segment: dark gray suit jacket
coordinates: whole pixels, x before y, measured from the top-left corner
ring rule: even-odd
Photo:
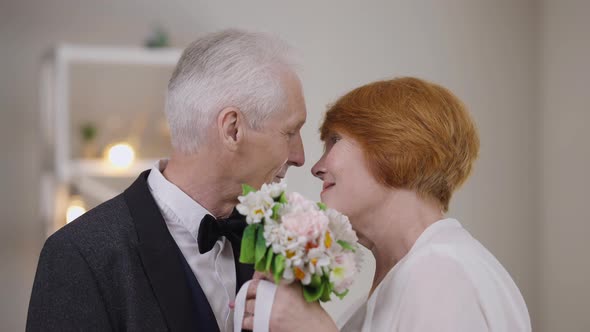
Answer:
[[[201,288],[170,234],[147,186],[147,170],[122,194],[89,211],[81,217],[59,230],[47,240],[42,250],[31,296],[27,321],[27,331],[218,331],[215,318]]]

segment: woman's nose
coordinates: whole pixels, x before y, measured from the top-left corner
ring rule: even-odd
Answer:
[[[311,171],[312,175],[323,180],[323,177],[326,171],[323,164],[323,157],[312,167]]]

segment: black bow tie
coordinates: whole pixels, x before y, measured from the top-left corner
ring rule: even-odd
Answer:
[[[208,214],[204,216],[200,224],[197,241],[198,241],[199,252],[203,254],[210,251],[220,237],[225,236],[230,242],[233,248],[239,250],[244,229],[247,225],[245,217],[239,214],[235,208],[231,215],[225,219],[218,219]]]

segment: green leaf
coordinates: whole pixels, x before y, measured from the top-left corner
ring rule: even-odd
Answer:
[[[264,272],[265,270],[265,263],[266,263],[264,259],[261,260],[256,262],[254,266],[255,270],[259,272]]]
[[[274,254],[273,249],[272,251],[272,246],[269,246],[268,251],[267,249],[266,257],[265,272],[270,272],[272,263],[273,262]]]
[[[242,196],[244,196],[250,193],[250,192],[254,192],[257,190],[252,187],[246,184],[242,184]]]
[[[339,299],[343,299],[348,293],[349,291],[347,288],[347,290],[341,293],[339,293],[335,291],[332,292],[337,296],[338,296]]]
[[[271,218],[274,220],[278,220],[279,214],[279,212],[282,206],[282,204],[274,204],[272,208],[272,213],[273,211]]]
[[[264,237],[264,226],[260,224],[259,223],[259,227],[257,229],[256,239],[255,254],[255,261],[257,265],[260,261],[264,261],[263,259],[266,252],[266,241]],[[265,264],[265,262],[262,263]]]
[[[241,251],[239,259],[241,263],[250,264],[255,264],[255,255],[256,235],[257,229],[259,225],[257,224],[250,224],[245,228],[242,239],[241,246]]]
[[[321,283],[319,287],[312,287],[309,285],[303,287],[303,293],[304,297],[307,302],[314,302],[319,300],[322,295],[324,291],[324,283]]]
[[[336,242],[343,248],[347,250],[349,250],[355,252],[355,248],[352,245],[345,241],[341,240],[337,240]]]
[[[288,202],[285,192],[283,192],[280,197],[279,200],[280,203],[284,204]]]
[[[278,196],[273,199],[274,201],[275,202],[280,203],[281,198],[284,193],[283,191],[281,194],[281,195]]]
[[[273,274],[275,281],[277,285],[280,281],[282,277],[285,268],[284,263],[285,265],[285,259],[286,259],[283,255],[279,254],[277,254],[274,259],[273,262]]]
[[[316,274],[312,275],[311,281],[309,285],[312,287],[319,287],[321,285],[322,281],[322,277]]]
[[[330,295],[333,289],[332,290],[332,285],[328,279],[323,279],[323,291],[320,298],[320,301],[325,302],[327,302],[331,300],[331,299]]]
[[[334,289],[334,285],[333,283],[329,281],[329,277],[327,281],[328,288],[331,294],[331,291],[332,293]]]
[[[321,209],[319,210],[326,211],[327,207],[326,204],[322,203],[323,202],[319,202],[318,201],[317,206]]]

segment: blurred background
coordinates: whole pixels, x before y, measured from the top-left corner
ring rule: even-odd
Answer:
[[[450,212],[503,263],[521,289],[530,311],[534,331],[590,331],[590,258],[590,223],[589,200],[590,134],[585,128],[590,122],[590,37],[590,0],[509,0],[351,1],[341,0],[281,2],[277,1],[117,0],[0,0],[0,331],[23,331],[29,298],[39,253],[46,237],[70,218],[123,190],[141,170],[169,152],[163,106],[166,83],[181,49],[203,34],[232,26],[275,33],[299,50],[309,120],[303,130],[307,162],[302,168],[289,170],[290,188],[318,200],[321,183],[310,175],[310,168],[322,153],[317,130],[327,105],[349,89],[374,80],[409,75],[428,79],[450,88],[468,105],[478,125],[481,138],[481,156],[469,181],[453,198]],[[348,301],[362,298],[373,275],[370,259]],[[349,302],[336,302],[328,308],[335,318],[341,316]]]

